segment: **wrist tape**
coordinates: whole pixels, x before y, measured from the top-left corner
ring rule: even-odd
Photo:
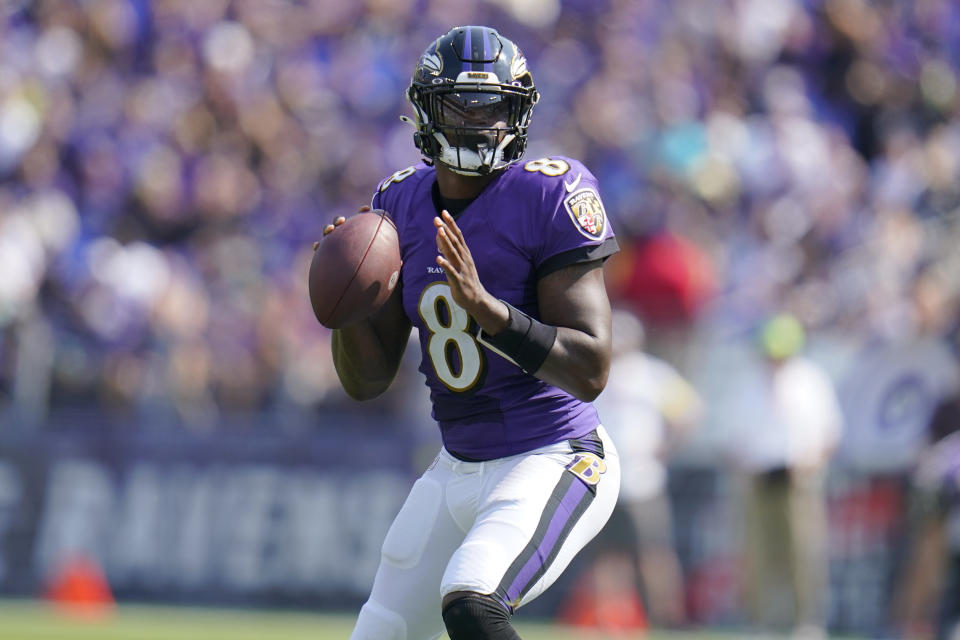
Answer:
[[[508,308],[509,318],[507,328],[493,336],[479,330],[477,336],[478,341],[499,354],[515,363],[526,372],[533,374],[540,368],[547,357],[557,335],[557,328],[540,322],[504,301]]]

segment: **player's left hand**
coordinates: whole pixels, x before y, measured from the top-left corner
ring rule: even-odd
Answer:
[[[445,209],[439,217],[434,217],[434,224],[437,229],[436,243],[440,253],[436,260],[438,265],[444,269],[454,302],[465,310],[488,332],[493,333],[505,327],[509,316],[505,305],[486,291],[479,278],[474,260],[460,229],[451,215]]]
[[[469,312],[481,303],[486,292],[479,278],[474,260],[460,229],[451,215],[445,209],[439,217],[434,217],[434,224],[437,229],[436,243],[440,253],[436,259],[438,265],[444,269],[455,302]]]

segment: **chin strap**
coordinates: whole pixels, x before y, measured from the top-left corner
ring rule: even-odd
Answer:
[[[440,158],[435,158],[456,172],[465,175],[483,175],[511,164],[503,160],[503,154],[508,145],[516,139],[516,135],[512,133],[505,135],[502,141],[493,149],[482,147],[475,151],[451,146],[446,138],[440,131],[435,129],[432,135],[437,141],[441,150]],[[405,115],[400,115],[399,119],[415,128],[417,135],[421,135],[421,122]]]
[[[485,175],[495,170],[501,169],[511,164],[503,159],[503,153],[505,149],[515,138],[515,134],[509,134],[494,148],[480,147],[477,151],[451,146],[442,133],[436,131],[432,134],[439,144],[441,151],[440,157],[436,158],[455,172],[464,175]]]

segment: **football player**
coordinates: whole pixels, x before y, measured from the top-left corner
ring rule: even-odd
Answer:
[[[904,638],[928,637],[932,626],[936,640],[953,640],[960,637],[960,432],[957,425],[957,397],[952,397],[941,404],[931,424],[930,435],[935,437],[938,432],[948,432],[930,444],[919,456],[912,480],[907,523],[910,543],[904,564],[904,578],[898,585],[895,603]],[[939,421],[944,418],[950,419],[949,425]]]
[[[371,595],[360,611],[352,640],[425,640],[440,637],[445,628],[452,640],[519,638],[510,621],[513,612],[542,593],[609,518],[619,491],[619,460],[591,402],[606,385],[611,355],[611,315],[601,265],[618,248],[593,175],[578,161],[558,155],[521,163],[532,111],[539,97],[523,54],[514,43],[489,27],[466,26],[453,29],[430,44],[419,60],[407,95],[413,108],[414,139],[424,162],[393,173],[377,187],[371,206],[388,212],[397,226],[402,258],[401,282],[388,302],[366,321],[333,332],[332,356],[343,387],[353,399],[366,400],[385,392],[396,374],[412,326],[418,327],[424,373],[444,446],[415,485],[387,534]],[[341,217],[323,231],[335,233]]]

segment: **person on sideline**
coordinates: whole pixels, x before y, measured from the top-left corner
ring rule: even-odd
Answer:
[[[939,403],[929,423],[927,431],[929,442],[920,454],[911,480],[907,523],[909,532],[902,579],[898,581],[895,603],[896,621],[906,640],[934,637],[938,640],[957,640],[960,636],[960,388]]]
[[[761,359],[754,376],[749,376],[736,392],[735,424],[739,430],[731,440],[732,458],[745,480],[745,589],[747,612],[752,623],[766,631],[792,631],[795,638],[812,639],[826,637],[826,595],[828,587],[828,525],[824,484],[826,467],[839,442],[843,420],[833,380],[818,364],[802,354],[806,333],[798,319],[788,314],[780,314],[765,322],[759,336]]]

